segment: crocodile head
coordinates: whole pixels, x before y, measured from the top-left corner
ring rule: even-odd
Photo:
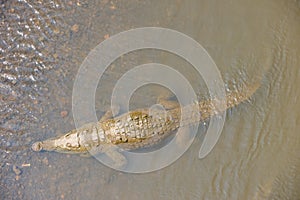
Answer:
[[[76,130],[73,130],[68,133],[62,136],[56,138],[52,138],[47,140],[35,142],[31,147],[33,151],[43,151],[41,150],[48,151],[55,151],[61,153],[82,153],[87,151],[85,147],[81,146],[79,142],[79,138]]]

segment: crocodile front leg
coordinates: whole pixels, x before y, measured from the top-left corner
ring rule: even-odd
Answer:
[[[90,151],[91,155],[101,160],[103,160],[99,157],[104,156],[100,154],[104,154],[111,160],[106,162],[116,169],[120,169],[127,165],[127,160],[123,154],[119,152],[120,150],[121,149],[116,146],[111,144],[102,144],[97,147],[93,147]],[[106,164],[105,162],[104,164]]]
[[[101,118],[99,121],[104,121],[112,118],[113,117],[113,113],[117,114],[117,116],[120,112],[120,106],[113,106],[112,109],[111,109],[107,111],[106,112]]]
[[[181,105],[177,102],[169,99],[173,96],[170,94],[166,94],[168,95],[160,95],[157,99],[157,103],[162,105],[166,110],[170,110],[180,106]]]

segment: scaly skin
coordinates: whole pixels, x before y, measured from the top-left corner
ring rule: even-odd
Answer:
[[[178,107],[169,110],[164,113],[160,112],[149,114],[148,109],[140,109],[123,114],[113,119],[101,120],[99,122],[87,124],[80,128],[71,131],[64,135],[59,137],[37,142],[32,145],[32,149],[35,151],[39,151],[43,150],[48,151],[54,151],[62,153],[85,153],[93,148],[108,145],[114,146],[115,145],[127,150],[151,146],[157,143],[168,136],[181,126],[186,126],[203,121],[214,115],[219,114],[229,108],[233,107],[246,100],[254,93],[259,86],[259,84],[255,84],[241,89],[240,91],[235,91],[227,92],[224,106],[216,110],[217,100],[208,100],[193,104],[182,108]],[[183,116],[183,117],[180,124],[180,117]]]

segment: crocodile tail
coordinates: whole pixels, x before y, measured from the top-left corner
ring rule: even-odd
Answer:
[[[242,102],[248,100],[256,91],[260,86],[261,85],[260,81],[259,81],[252,84],[245,84],[238,89],[237,90],[233,90],[226,92],[226,107],[227,109],[236,106]]]
[[[217,99],[211,99],[199,102],[198,107],[200,115],[200,121],[205,120],[211,117],[212,116],[217,115],[223,112],[229,108],[236,106],[242,102],[249,99],[255,92],[260,86],[260,82],[256,82],[253,84],[243,84],[245,85],[239,87],[239,89],[231,90],[226,91],[225,97],[225,101],[224,101]]]
[[[260,86],[260,81],[253,84],[245,84],[239,87],[239,89],[231,90],[226,91],[225,100],[221,100],[216,98],[201,101],[195,104],[185,106],[182,110],[178,108],[169,111],[174,119],[180,120],[184,124],[188,124],[200,121],[206,120],[212,116],[217,115],[223,112],[229,108],[236,106],[240,103],[250,98]],[[178,114],[181,113],[181,116]],[[180,112],[183,111],[183,113]],[[199,118],[200,115],[200,120]]]

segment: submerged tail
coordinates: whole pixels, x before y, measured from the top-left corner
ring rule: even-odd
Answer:
[[[262,84],[259,82],[257,82],[253,84],[245,84],[239,89],[226,92],[226,109],[236,106],[242,102],[249,99],[256,91],[260,86]]]
[[[213,116],[221,113],[228,109],[236,106],[242,102],[249,99],[256,91],[260,86],[261,85],[260,81],[259,81],[252,84],[245,84],[238,89],[226,91],[225,97],[225,101],[223,100],[224,101],[217,99],[211,99],[199,102],[198,107],[199,105],[199,109],[200,117],[201,117],[200,121],[205,120]]]
[[[170,111],[171,115],[179,121],[180,119],[182,124],[190,124],[201,121],[205,121],[211,117],[222,113],[228,109],[238,105],[242,102],[249,99],[261,85],[260,81],[258,81],[253,84],[245,84],[239,87],[239,89],[231,90],[226,91],[224,100],[215,98],[202,101],[195,104],[185,106],[182,110],[180,107],[176,108]]]

